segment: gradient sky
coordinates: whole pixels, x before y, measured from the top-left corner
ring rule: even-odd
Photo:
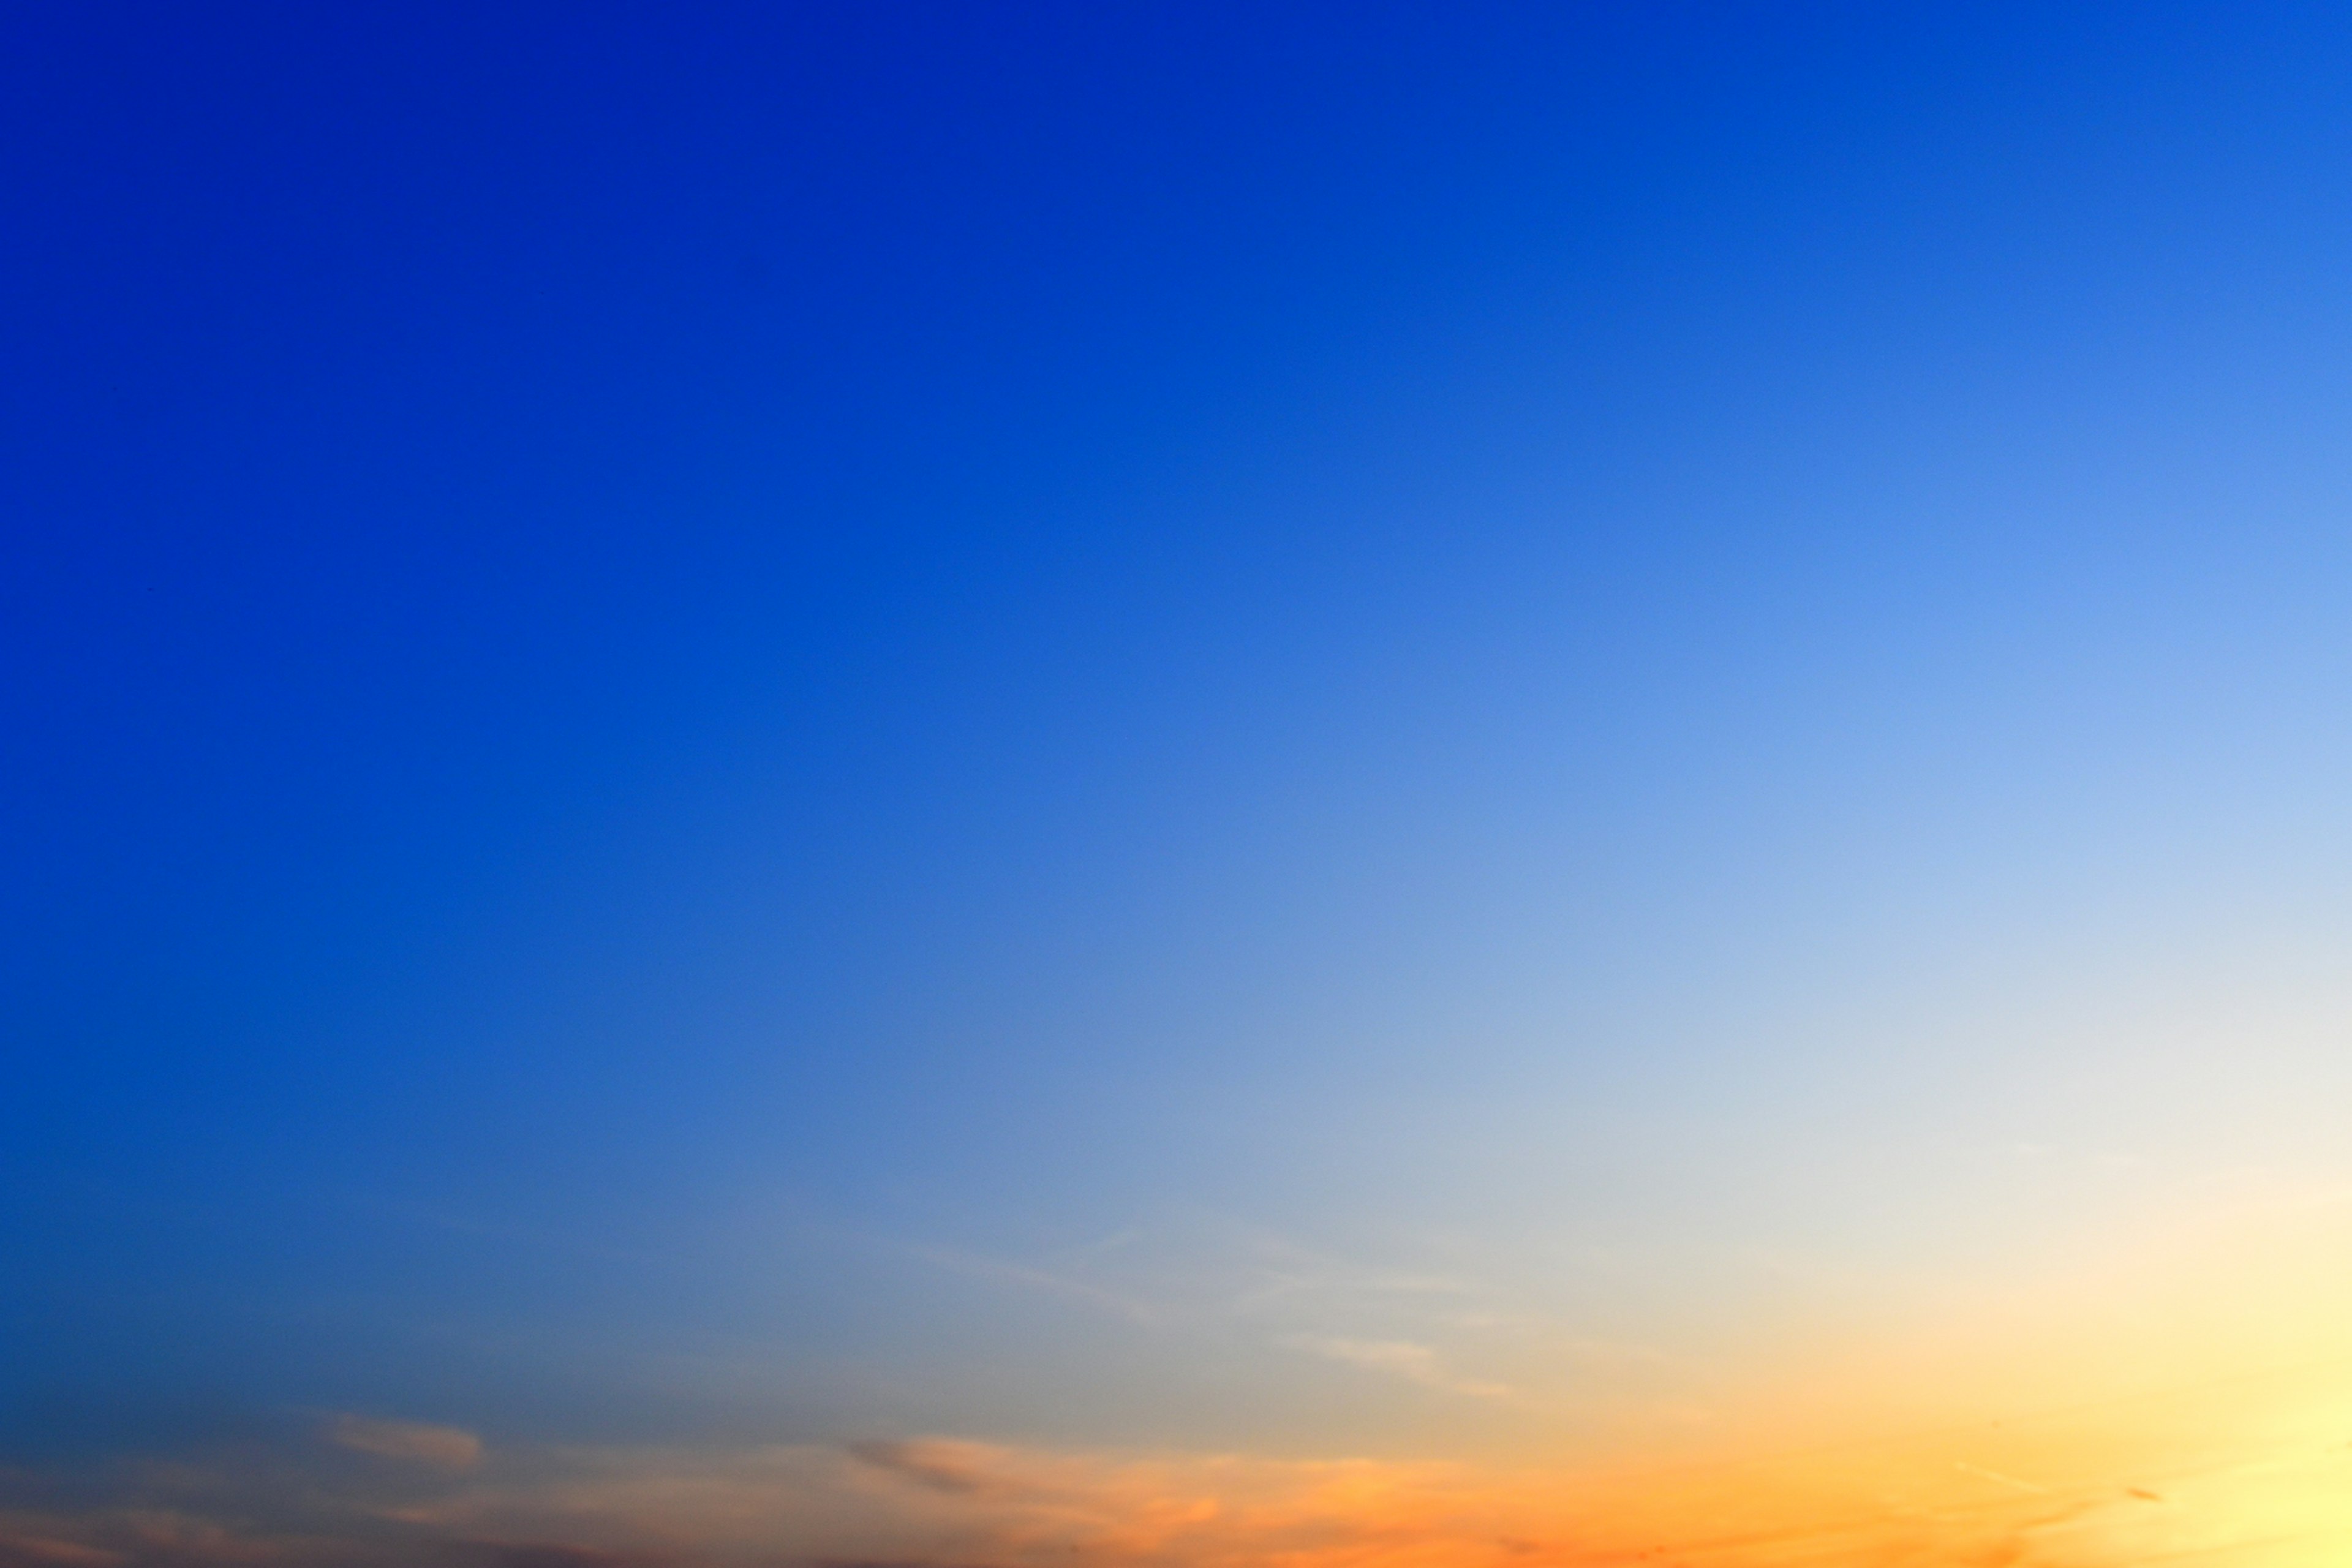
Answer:
[[[1415,1568],[1485,1563],[2339,1564],[2352,1531],[2352,14],[2317,5],[26,5],[0,24],[0,1567],[246,1562]]]

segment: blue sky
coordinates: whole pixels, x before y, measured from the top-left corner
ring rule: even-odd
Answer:
[[[1969,1289],[2011,1288],[2218,1203],[2336,1191],[2342,1091],[2346,529],[2350,32],[2325,7],[499,7],[34,8],[5,24],[5,995],[13,1090],[0,1101],[0,1450],[35,1470],[298,1430],[394,1458],[538,1445],[977,1443],[1411,1460],[1614,1449]]]

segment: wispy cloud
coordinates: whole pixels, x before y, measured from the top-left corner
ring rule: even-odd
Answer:
[[[1435,1390],[1481,1398],[1508,1398],[1513,1391],[1505,1384],[1464,1377],[1448,1372],[1437,1352],[1429,1346],[1402,1341],[1370,1340],[1302,1334],[1290,1336],[1283,1342],[1315,1355],[1402,1379]]]
[[[324,1427],[328,1441],[345,1448],[385,1458],[407,1461],[448,1469],[465,1469],[478,1462],[484,1447],[477,1435],[457,1427],[371,1418],[347,1414],[336,1416]]]
[[[1353,1368],[1373,1379],[1484,1403],[1514,1423],[1535,1417],[1560,1424],[1619,1419],[1661,1405],[1661,1389],[1687,1372],[1654,1348],[1610,1339],[1546,1310],[1522,1294],[1460,1268],[1431,1267],[1425,1258],[1366,1260],[1260,1226],[1191,1212],[1035,1257],[1013,1259],[941,1246],[877,1243],[940,1270],[1003,1289],[1100,1311],[1154,1336],[1193,1339],[1224,1355],[1237,1345],[1255,1345],[1273,1377],[1280,1363],[1303,1354]]]
[[[1139,1325],[1156,1325],[1171,1321],[1173,1315],[1166,1307],[1071,1274],[938,1246],[913,1246],[901,1248],[905,1253],[948,1272],[1062,1299],[1106,1310]]]
[[[991,1464],[997,1451],[978,1444],[934,1439],[855,1442],[846,1447],[852,1456],[883,1470],[914,1479],[923,1485],[953,1494],[968,1494],[982,1490],[988,1483]]]

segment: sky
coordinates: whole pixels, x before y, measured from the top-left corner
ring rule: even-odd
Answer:
[[[2324,5],[603,5],[33,4],[0,20],[0,1568],[1598,1568],[2317,1567],[2352,1550],[2352,16]]]

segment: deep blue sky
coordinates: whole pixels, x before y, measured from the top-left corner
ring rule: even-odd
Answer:
[[[2014,1228],[1960,1145],[2117,1123],[2183,1162],[2326,1142],[2293,1116],[2342,1086],[2306,1047],[2241,1104],[2190,1067],[2126,1074],[2147,1102],[2100,1099],[2114,1020],[2173,982],[2323,1016],[2342,832],[2352,26],[2326,6],[30,6],[0,30],[0,489],[12,541],[1,611],[8,1090],[0,1100],[0,1427],[15,1446],[136,1444],[252,1412],[348,1408],[551,1433],[968,1431],[1298,1444],[1388,1410],[1281,1344],[1137,1346],[990,1291],[1077,1246],[1150,1231],[1154,1278],[1210,1279],[1225,1226],[1349,1256],[1465,1248],[1534,1278],[1588,1241],[1659,1253],[1646,1296],[1559,1285],[1596,1318],[1708,1323],[1711,1258],[1768,1236],[1874,1265],[1924,1245],[1870,1190],[1934,1207],[1946,1244]],[[2014,1052],[2070,1061],[2044,1115],[2010,1091]]]

